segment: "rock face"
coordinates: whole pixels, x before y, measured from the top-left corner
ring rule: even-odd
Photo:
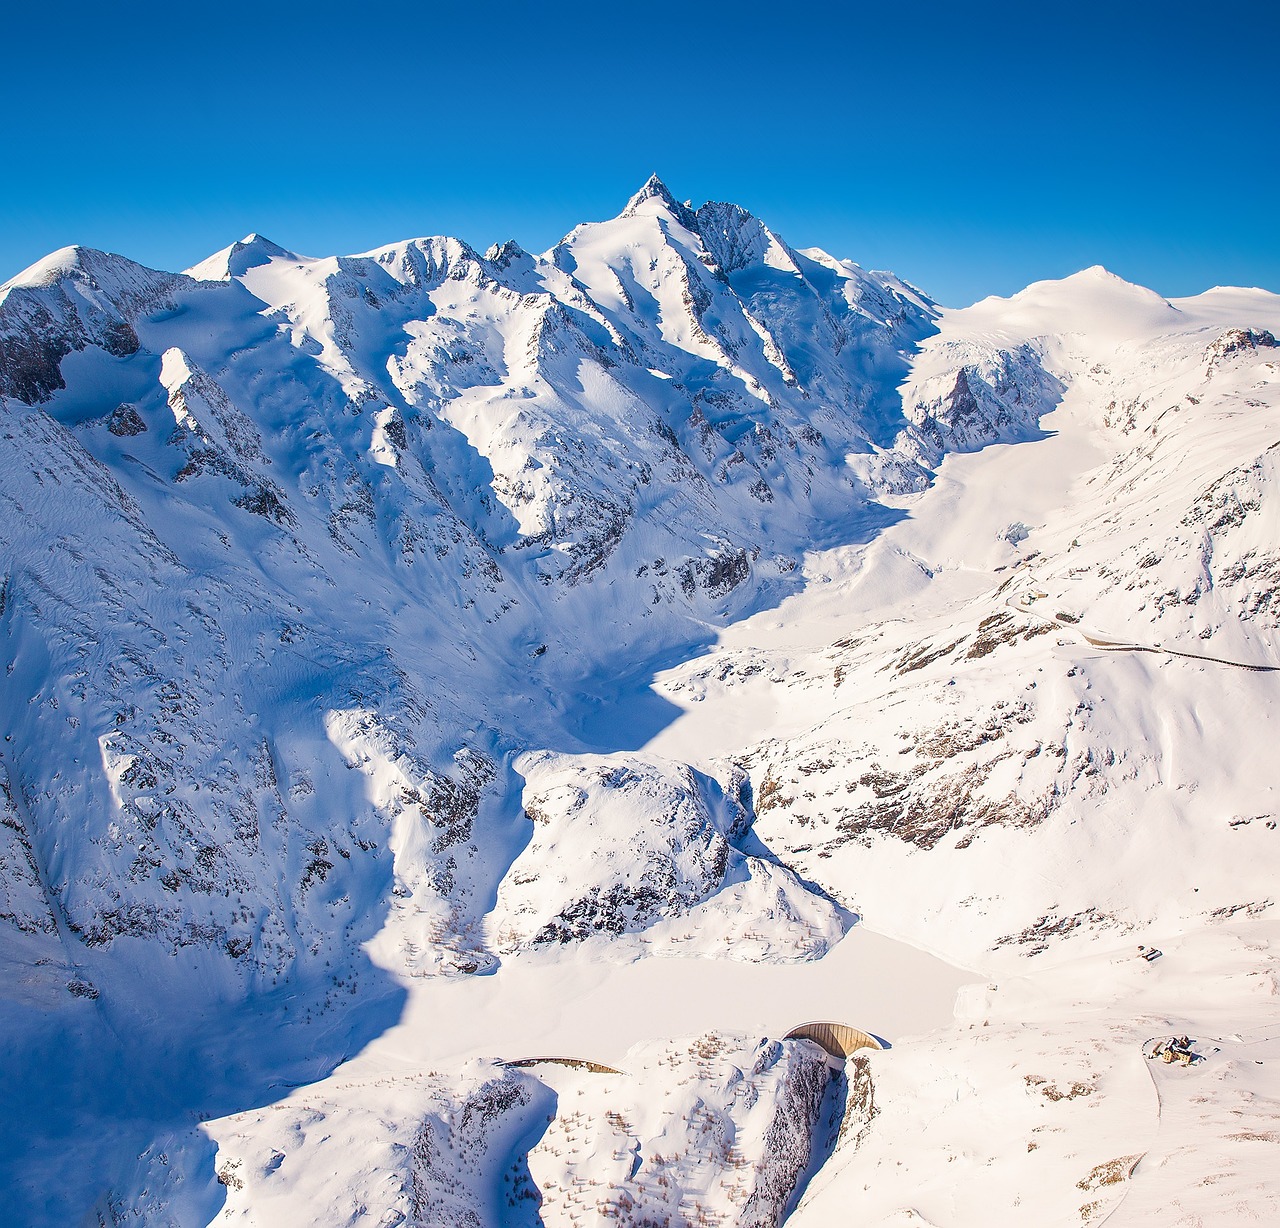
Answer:
[[[816,1126],[831,1077],[824,1054],[808,1041],[750,1041],[733,1035],[709,1034],[684,1042],[648,1046],[634,1054],[637,1069],[629,1079],[603,1081],[580,1077],[560,1084],[574,1093],[572,1111],[557,1118],[528,1155],[529,1171],[544,1194],[539,1214],[545,1225],[568,1225],[593,1212],[609,1222],[631,1225],[713,1222],[777,1228],[810,1162]]]
[[[22,275],[20,293],[11,292],[15,283],[7,283],[0,307],[0,394],[30,404],[44,403],[67,386],[61,367],[62,359],[91,347],[122,360],[137,353],[141,344],[134,326],[138,319],[170,308],[170,293],[183,280],[175,275],[151,271],[123,258],[83,248],[68,248],[56,253]]]
[[[1214,363],[1226,360],[1243,353],[1261,348],[1275,348],[1277,343],[1275,337],[1268,329],[1238,328],[1229,328],[1209,345],[1206,351],[1206,358],[1211,367]]]
[[[941,358],[946,371],[910,385],[903,397],[921,440],[935,464],[946,452],[974,450],[995,442],[1018,442],[1035,436],[1041,416],[1055,408],[1066,386],[1043,367],[1041,356],[1029,342],[1006,349],[971,343],[948,346]]]
[[[622,755],[569,757],[544,753],[517,760],[516,767],[525,780],[524,808],[535,828],[529,844],[516,859],[499,888],[493,916],[499,950],[582,941],[599,936],[646,934],[647,943],[664,945],[671,928],[656,924],[689,915],[697,930],[727,953],[755,953],[739,934],[718,932],[739,911],[744,919],[789,919],[773,957],[785,959],[786,934],[795,943],[794,958],[812,958],[841,937],[845,924],[834,904],[802,885],[789,870],[740,851],[753,819],[742,799],[746,778],[739,767],[726,788],[682,764],[648,762]],[[570,862],[565,850],[583,849],[583,861]]]
[[[22,934],[53,934],[55,922],[39,876],[39,868],[29,834],[21,817],[7,777],[0,776],[0,922],[9,925]]]

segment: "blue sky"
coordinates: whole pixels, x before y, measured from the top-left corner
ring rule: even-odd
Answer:
[[[4,24],[0,279],[70,242],[112,249],[157,267],[183,268],[253,229],[305,253],[353,252],[414,234],[453,233],[482,248],[508,236],[541,251],[578,221],[611,216],[654,169],[680,197],[731,199],[755,211],[796,246],[814,246],[904,275],[944,302],[958,304],[1097,263],[1172,296],[1219,284],[1256,284],[1280,291],[1276,114],[1280,6],[1081,1],[1068,5],[993,3],[668,3],[398,3],[77,4],[11,5]]]

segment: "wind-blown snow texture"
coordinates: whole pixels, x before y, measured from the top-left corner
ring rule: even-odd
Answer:
[[[953,313],[897,279],[786,242],[737,205],[681,205],[655,177],[610,221],[581,226],[543,256],[431,237],[352,257],[308,259],[253,235],[181,275],[68,248],[0,287],[0,634],[5,735],[0,761],[0,950],[14,1040],[4,1078],[14,1104],[0,1147],[19,1218],[202,1223],[223,1212],[275,1223],[278,1196],[305,1222],[499,1223],[569,1214],[537,1179],[610,1184],[603,1152],[548,1160],[555,1093],[532,1075],[433,1073],[417,1109],[347,1089],[335,1114],[366,1149],[271,1162],[306,1127],[261,1118],[262,1171],[214,1159],[211,1120],[274,1102],[285,1085],[322,1081],[393,1021],[418,978],[495,974],[506,960],[561,947],[624,959],[663,953],[775,961],[820,960],[854,919],[973,969],[1022,968],[1268,916],[1280,861],[1270,780],[1277,675],[1238,668],[1279,664],[1280,552],[1276,494],[1278,299],[1261,291],[1219,290],[1173,304],[1098,269]],[[685,1159],[619,1177],[606,1216],[777,1223],[823,1155],[808,1045],[715,1038],[716,1070],[692,1065],[729,1168],[753,1165],[759,1180],[704,1184]],[[841,1083],[867,1119],[843,1135],[822,1175],[855,1173],[870,1115],[871,1077]],[[747,1112],[756,1096],[775,1106],[787,1144]],[[608,1127],[643,1151],[663,1130]],[[68,1177],[51,1158],[60,1146],[80,1157]],[[821,1216],[819,1181],[801,1207]]]

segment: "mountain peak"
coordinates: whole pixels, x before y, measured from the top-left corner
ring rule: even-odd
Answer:
[[[509,239],[501,243],[495,243],[485,252],[485,259],[500,269],[506,269],[514,262],[524,259],[529,259],[528,255],[518,242],[513,239]]]
[[[1116,283],[1131,284],[1124,279],[1101,264],[1095,264],[1074,273],[1064,280],[1071,280],[1072,278],[1085,279],[1106,283]]]
[[[121,255],[82,245],[70,245],[55,251],[2,284],[5,289],[23,288],[32,289],[47,287],[69,278],[93,283],[96,278],[123,275],[130,278],[139,270],[149,274],[154,272]]]
[[[656,172],[651,174],[642,187],[632,198],[633,204],[652,197],[657,197],[664,200],[669,204],[674,205],[676,201],[665,184]]]
[[[1055,284],[1065,289],[1069,287],[1074,292],[1093,292],[1136,302],[1163,309],[1173,309],[1171,304],[1157,292],[1149,288],[1130,281],[1099,264],[1095,264],[1068,276]],[[1029,293],[1038,283],[1033,283],[1023,294]]]
[[[274,258],[295,256],[291,252],[256,232],[251,232],[242,239],[186,270],[189,275],[200,280],[224,281],[241,275],[249,269],[267,263]]]
[[[3,284],[4,288],[36,288],[50,285],[67,275],[80,265],[83,247],[73,245],[62,248],[48,255],[21,271]]]
[[[635,216],[644,210],[649,202],[654,201],[675,217],[682,225],[691,230],[696,229],[696,219],[691,209],[676,199],[662,180],[655,172],[630,199],[621,216],[626,217]]]

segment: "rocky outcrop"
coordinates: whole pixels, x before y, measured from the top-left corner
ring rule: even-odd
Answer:
[[[751,819],[741,796],[745,779],[739,769],[728,789],[680,764],[651,762],[623,756],[564,756],[545,753],[523,757],[517,765],[525,780],[524,807],[533,827],[528,845],[512,865],[499,888],[494,914],[500,949],[584,941],[595,936],[640,933],[666,919],[680,917],[734,883],[753,877],[774,885],[780,898],[771,905],[783,916],[817,910],[830,933],[838,934],[841,927],[829,902],[810,893],[796,879],[741,852],[735,843],[746,835]],[[563,849],[590,849],[590,857],[571,867],[564,860]]]

